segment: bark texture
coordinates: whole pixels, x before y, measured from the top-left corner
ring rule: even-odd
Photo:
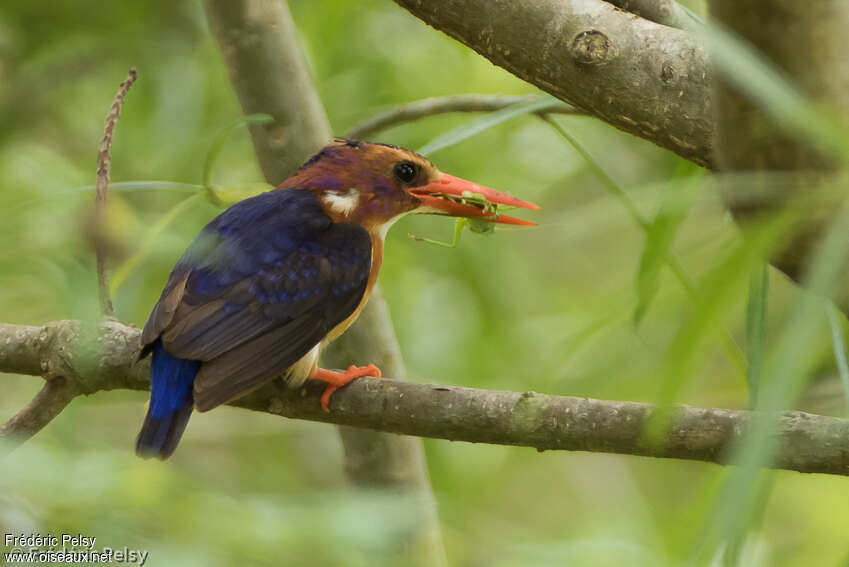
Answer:
[[[713,112],[711,104],[711,78],[707,52],[697,40],[684,31],[655,23],[619,9],[603,0],[538,0],[534,2],[516,2],[512,0],[395,0],[421,20],[467,45],[497,65],[560,99],[621,129],[651,141],[701,165],[712,167],[712,142]]]
[[[294,26],[286,2],[276,2],[269,0],[206,0],[205,9],[209,25],[221,48],[231,80],[245,114],[265,113],[273,117],[273,122],[265,125],[251,125],[252,139],[261,168],[267,181],[276,186],[288,177],[311,155],[328,143],[332,136],[327,118],[297,44]]]
[[[388,379],[360,378],[333,395],[330,414],[321,411],[318,399],[324,386],[312,382],[295,391],[276,381],[230,404],[239,407],[287,417],[372,429],[385,432],[470,442],[532,447],[541,450],[576,450],[695,460],[725,464],[731,448],[742,439],[756,414],[748,411],[680,406],[666,413],[649,404],[547,395],[531,392],[492,391],[459,387],[409,383]],[[140,330],[109,321],[93,329],[75,321],[60,321],[40,327],[0,325],[0,371],[32,374],[62,372],[74,392],[90,394],[102,390],[123,389],[148,390],[148,360],[135,364]],[[800,412],[780,413],[776,435],[779,446],[772,467],[801,472],[849,475],[849,420],[821,416]],[[646,425],[655,418],[670,419],[671,427],[665,440],[650,440],[644,434]],[[394,458],[405,458],[405,453],[391,449]],[[386,448],[377,444],[375,452],[382,453]]]

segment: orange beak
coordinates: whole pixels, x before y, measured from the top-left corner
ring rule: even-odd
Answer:
[[[438,214],[475,219],[495,223],[525,226],[536,226],[535,223],[512,217],[498,213],[496,205],[500,205],[538,210],[538,206],[483,186],[443,173],[439,179],[423,186],[410,189],[409,193],[421,201],[423,209],[415,212]]]

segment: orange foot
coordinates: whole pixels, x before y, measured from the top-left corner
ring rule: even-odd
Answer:
[[[320,399],[321,407],[325,412],[329,412],[329,402],[332,395],[336,390],[346,385],[355,379],[367,376],[379,378],[382,376],[380,369],[373,364],[363,367],[351,366],[344,372],[339,372],[318,368],[314,372],[310,377],[312,379],[323,381],[328,383]]]

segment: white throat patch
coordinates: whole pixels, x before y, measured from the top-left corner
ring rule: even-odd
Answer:
[[[356,208],[359,202],[360,196],[359,192],[354,188],[350,188],[346,191],[325,191],[322,197],[323,202],[334,212],[340,215],[349,216]]]
[[[380,226],[378,233],[381,240],[385,241],[385,239],[389,229],[400,219],[411,212],[406,212],[398,215],[390,219]]]

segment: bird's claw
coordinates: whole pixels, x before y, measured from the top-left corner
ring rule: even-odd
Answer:
[[[367,376],[378,378],[383,377],[380,369],[373,364],[362,367],[352,365],[344,372],[339,372],[318,368],[310,378],[323,381],[327,383],[327,385],[321,396],[320,401],[322,410],[329,413],[330,411],[329,404],[331,396],[335,391],[356,379]]]

